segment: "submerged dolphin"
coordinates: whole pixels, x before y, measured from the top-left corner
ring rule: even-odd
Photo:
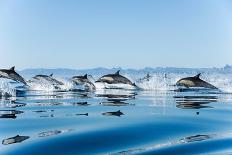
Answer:
[[[5,78],[10,79],[15,81],[20,82],[26,85],[27,85],[27,83],[24,78],[19,75],[19,74],[15,72],[15,66],[9,69],[0,69],[0,78]]]
[[[135,84],[136,83],[133,83],[127,78],[119,74],[120,70],[119,70],[114,74],[108,74],[103,76],[96,81],[97,82],[101,82],[109,84],[126,84],[137,87]]]
[[[197,75],[193,77],[189,77],[183,78],[176,82],[176,85],[179,86],[184,86],[188,88],[195,87],[200,87],[212,89],[218,89],[218,88],[207,82],[201,79],[200,78],[201,73],[197,74]]]
[[[64,83],[59,81],[52,77],[54,75],[52,74],[48,75],[50,76],[46,75],[37,75],[32,78],[38,80],[43,80],[47,81],[52,84],[55,85],[64,85]]]
[[[88,79],[88,75],[86,74],[83,76],[74,76],[70,79],[76,84],[81,85],[85,85],[88,89],[95,90],[96,88],[94,84]]]

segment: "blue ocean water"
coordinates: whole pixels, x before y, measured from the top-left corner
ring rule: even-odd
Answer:
[[[153,74],[153,78],[149,81],[138,84],[144,90],[104,90],[100,89],[93,92],[53,91],[28,91],[16,96],[1,99],[0,106],[0,140],[3,142],[0,145],[0,155],[19,155],[54,154],[58,155],[95,154],[200,154],[232,154],[232,109],[231,78],[231,74],[203,74],[203,78],[220,88],[222,91],[209,91],[207,90],[178,92],[172,85],[181,77],[188,76],[188,73],[172,74],[165,75],[161,74]],[[125,75],[134,80],[142,75],[127,74]],[[4,89],[8,88],[6,83]]]

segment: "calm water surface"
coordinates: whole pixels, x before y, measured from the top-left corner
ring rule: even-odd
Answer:
[[[232,95],[219,93],[207,92],[185,92],[163,91],[134,91],[112,90],[106,90],[93,93],[81,92],[62,92],[46,93],[30,92],[21,97],[6,99],[2,99],[0,105],[0,140],[3,142],[0,145],[0,155],[19,155],[54,154],[58,155],[95,154],[196,154],[232,154]]]

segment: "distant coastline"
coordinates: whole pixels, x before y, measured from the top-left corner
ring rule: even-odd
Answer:
[[[51,69],[41,68],[25,69],[18,72],[23,75],[28,76],[32,74],[34,75],[37,74],[49,74],[53,73],[55,75],[67,75],[67,76],[79,74],[93,74],[97,75],[100,74],[104,74],[117,71],[117,70],[121,70],[122,73],[128,73],[135,74],[139,72],[140,73],[144,73],[144,74],[149,72],[150,73],[196,73],[200,72],[205,73],[203,72],[215,73],[213,72],[219,73],[223,73],[221,74],[228,73],[226,74],[231,73],[232,75],[232,65],[225,65],[224,67],[220,68],[215,67],[209,68],[188,68],[168,67],[157,67],[155,68],[147,67],[143,69],[128,69],[119,67],[117,68],[105,68],[101,67],[89,69],[75,69],[61,68]]]

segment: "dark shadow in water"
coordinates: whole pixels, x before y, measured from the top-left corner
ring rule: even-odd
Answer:
[[[2,101],[1,102],[1,107],[6,108],[14,108],[26,106],[26,104],[24,103],[20,103],[16,101],[12,100],[4,100]]]
[[[39,113],[43,113],[48,111],[42,110],[37,110],[32,112]]]
[[[130,93],[128,94],[96,94],[96,97],[101,97],[105,98],[109,101],[117,101],[115,100],[120,101],[124,101],[130,99],[135,99],[135,96],[138,94],[134,93]]]
[[[185,109],[197,109],[208,108],[212,108],[214,107],[207,105],[213,102],[217,102],[218,101],[218,97],[216,96],[174,96],[174,97],[176,100],[176,105],[177,103],[176,107],[178,108]]]
[[[15,116],[22,113],[25,113],[23,111],[13,110],[0,110],[0,118],[10,118],[14,119],[18,116]]]
[[[62,134],[62,131],[56,130],[52,131],[50,131],[42,132],[38,134],[38,137],[46,137],[60,134],[61,132]]]
[[[91,105],[87,103],[89,102],[74,102],[76,103],[72,103],[72,105],[77,106],[86,106]]]
[[[82,113],[84,114],[75,114],[78,116],[88,116],[90,114],[86,113]]]
[[[107,106],[124,106],[133,105],[135,104],[131,104],[121,101],[116,101],[118,100],[114,101],[110,101],[106,102],[108,101],[102,102],[101,101],[100,105]]]
[[[36,106],[60,106],[64,103],[56,102],[44,103],[38,102],[40,103],[37,102]]]
[[[26,103],[22,103],[15,101],[11,101],[11,108],[21,107],[26,106]]]
[[[55,117],[54,114],[50,114],[52,115],[42,115],[39,117],[43,118],[47,118],[51,117],[51,118]]]
[[[38,134],[38,138],[39,137],[43,138],[41,137],[47,137],[57,135],[68,132],[73,131],[73,129],[70,129],[66,130],[56,130],[50,131],[42,132]]]
[[[209,139],[213,137],[213,135],[196,135],[194,136],[186,137],[182,139],[180,139],[180,142],[183,143],[187,143],[201,141]]]
[[[202,88],[179,88],[173,91],[178,92],[195,92],[209,94],[217,94],[223,92],[221,90],[217,89]]]
[[[189,103],[190,102],[186,103],[179,103],[175,106],[178,108],[185,109],[195,109],[210,108],[214,108],[211,106],[206,106],[199,103],[193,103],[195,102]]]
[[[123,113],[122,113],[119,109],[118,111],[112,112],[108,112],[102,113],[102,115],[107,116],[116,116],[120,117],[120,116],[125,114]]]
[[[174,98],[181,99],[203,99],[214,100],[218,100],[218,96],[174,96]]]
[[[120,98],[125,99],[129,99],[127,98],[132,99],[136,98],[135,97],[135,95],[124,95],[110,94],[96,94],[96,97],[100,97],[109,98],[110,99],[111,98],[115,99],[119,98],[122,99]]]
[[[0,114],[0,118],[10,118],[15,119],[17,116],[14,114],[2,114],[1,116]]]
[[[31,138],[28,136],[22,136],[16,135],[18,136],[8,138],[3,140],[2,143],[3,145],[7,145],[17,143],[19,143],[25,140]]]

